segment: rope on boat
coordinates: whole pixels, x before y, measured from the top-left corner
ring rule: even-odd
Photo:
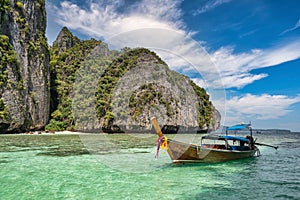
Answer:
[[[167,143],[168,139],[167,137],[162,135],[162,136],[159,137],[157,141],[158,141],[156,152],[155,158],[158,159],[159,151],[160,149],[167,150],[168,150]]]
[[[256,156],[258,157],[261,156],[260,150],[257,148]]]
[[[199,146],[197,146],[197,155],[201,154],[200,153],[201,147]]]
[[[158,142],[156,152],[155,159],[158,159],[159,150],[162,142],[162,139],[165,137],[163,135],[159,137],[157,141]]]

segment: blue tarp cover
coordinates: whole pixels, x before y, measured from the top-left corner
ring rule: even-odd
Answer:
[[[227,128],[227,130],[241,130],[246,128],[252,125],[250,124],[237,124],[239,125],[235,125]]]
[[[249,139],[243,137],[233,136],[220,136],[226,139],[227,140],[237,140],[245,142],[249,142]]]

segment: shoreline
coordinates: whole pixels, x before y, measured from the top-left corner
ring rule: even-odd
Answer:
[[[1,135],[77,135],[92,134],[90,133],[79,132],[73,131],[32,131],[28,132],[14,133],[6,133],[0,134]]]
[[[68,131],[64,130],[66,131],[33,131],[17,133],[1,133],[0,136],[3,135],[81,135],[98,134],[102,134],[107,135],[107,134],[111,135],[128,134],[139,134],[137,133],[113,133],[115,134],[100,132],[92,132],[94,131],[88,132],[72,131]],[[261,131],[260,133],[256,133],[256,132],[253,134],[260,135],[278,134],[282,133],[285,134],[296,133],[300,134],[300,131],[285,131],[281,132],[268,130],[269,131]],[[179,134],[185,134],[183,135],[190,134],[190,133],[176,133]],[[153,134],[151,133],[139,133],[142,134]],[[191,133],[193,134],[195,134],[196,133]]]

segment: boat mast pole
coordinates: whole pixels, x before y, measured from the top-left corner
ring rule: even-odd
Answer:
[[[155,129],[158,136],[161,137],[163,136],[162,132],[156,118],[154,117],[152,117],[151,120],[151,122]]]
[[[251,148],[250,146],[251,150],[254,146],[254,141],[252,135],[252,128],[251,125],[249,128],[250,132],[250,142]]]

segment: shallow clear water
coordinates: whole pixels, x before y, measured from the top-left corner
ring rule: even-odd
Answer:
[[[74,135],[0,135],[0,199],[124,199],[250,199],[300,199],[300,167],[299,163],[300,153],[300,133],[281,136],[270,134],[266,135],[260,134],[258,142],[279,146],[277,151],[272,148],[261,146],[260,151],[263,156],[241,160],[222,163],[173,165],[167,153],[160,152],[158,161],[154,159],[157,137],[153,135],[104,135],[100,134]]]

